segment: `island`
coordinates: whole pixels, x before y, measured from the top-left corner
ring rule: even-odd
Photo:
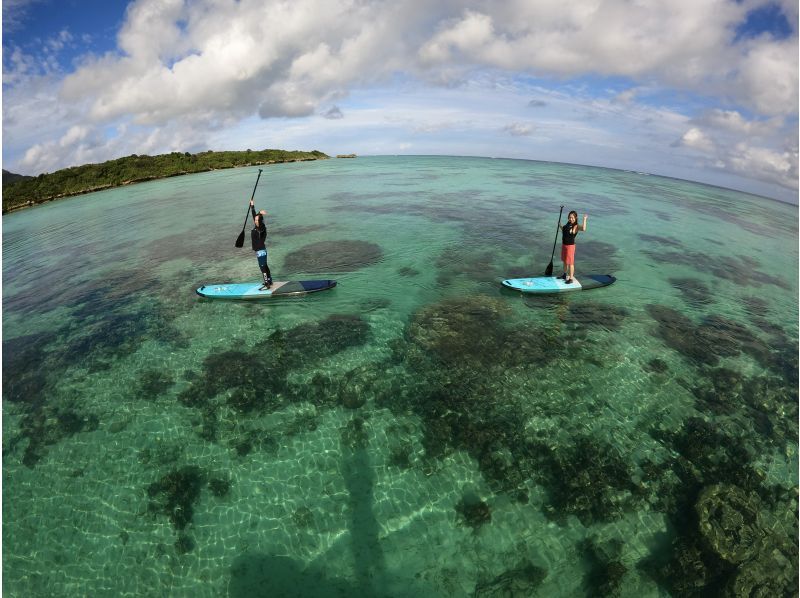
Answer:
[[[319,151],[292,151],[271,149],[243,151],[208,151],[195,154],[175,152],[153,156],[133,154],[129,156],[96,164],[87,164],[29,177],[3,172],[2,199],[2,214],[57,199],[156,179],[227,168],[326,159],[330,157]]]

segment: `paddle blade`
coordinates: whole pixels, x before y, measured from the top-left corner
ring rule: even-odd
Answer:
[[[553,271],[553,262],[551,261],[548,265],[545,271],[545,273],[544,275],[548,277],[552,275]]]
[[[240,248],[244,246],[245,233],[244,228],[238,237],[235,243],[235,247]]]

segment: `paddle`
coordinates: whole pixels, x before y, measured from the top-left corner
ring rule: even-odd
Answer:
[[[250,205],[248,204],[247,212],[242,231],[236,240],[235,247],[239,248],[243,247],[244,243],[245,235],[245,230],[247,223],[248,218],[250,214]],[[252,196],[251,197],[251,202],[254,198],[254,195],[261,175],[262,169],[258,169],[258,176],[254,187]]]
[[[547,267],[545,271],[545,276],[551,276],[553,271],[553,260],[556,242],[557,242],[558,231],[560,228],[560,221],[563,211],[563,204],[560,209],[558,222],[556,236],[555,236],[553,248],[550,262]]]

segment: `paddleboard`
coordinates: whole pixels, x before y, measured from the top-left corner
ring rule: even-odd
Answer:
[[[307,280],[305,281],[274,281],[270,289],[260,290],[262,283],[255,282],[251,283],[230,283],[208,284],[196,289],[197,294],[203,297],[214,299],[235,299],[252,300],[301,295],[330,289],[336,286],[336,280]]]
[[[572,283],[568,284],[562,279],[554,277],[542,277],[507,279],[502,281],[502,286],[525,293],[530,293],[547,294],[569,292],[592,289],[607,286],[615,282],[616,278],[610,275],[602,275],[592,274],[590,275],[583,275],[580,280],[574,277]]]

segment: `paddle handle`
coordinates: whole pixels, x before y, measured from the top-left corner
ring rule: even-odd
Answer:
[[[251,203],[254,199],[254,197],[262,171],[262,169],[258,169],[258,174],[256,182],[254,186],[253,192],[251,196]],[[248,207],[246,216],[243,227],[243,231],[246,226],[248,217],[249,217],[250,213],[250,206],[248,203]]]

